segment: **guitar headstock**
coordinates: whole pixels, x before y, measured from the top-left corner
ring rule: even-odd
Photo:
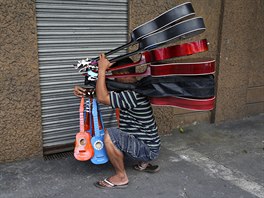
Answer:
[[[84,59],[77,62],[77,64],[74,64],[75,69],[78,69],[81,74],[88,76],[88,80],[90,81],[94,81],[97,80],[98,72],[98,70],[97,61],[93,60],[86,58],[88,59]]]
[[[94,69],[95,68],[97,68],[97,61],[87,58],[85,59],[83,59],[77,62],[77,64],[74,64],[75,69],[80,69],[88,67],[90,67]]]

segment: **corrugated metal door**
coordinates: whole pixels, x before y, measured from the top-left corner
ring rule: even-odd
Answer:
[[[123,44],[127,41],[127,0],[36,0],[37,23],[38,35],[39,63],[41,93],[42,111],[43,141],[44,153],[61,152],[62,150],[57,148],[68,149],[68,145],[72,145],[75,139],[75,135],[79,130],[79,116],[78,112],[80,100],[73,95],[73,89],[74,85],[83,85],[84,77],[77,73],[73,66],[76,61],[82,59],[89,57],[96,57],[99,53],[107,51]],[[116,126],[115,113],[111,108],[105,106],[101,106],[105,127]]]

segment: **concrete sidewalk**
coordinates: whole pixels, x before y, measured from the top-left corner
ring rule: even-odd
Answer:
[[[175,130],[172,135],[162,136],[162,148],[160,158],[154,162],[160,165],[161,169],[159,173],[151,174],[134,171],[131,166],[134,162],[126,161],[127,169],[130,181],[129,187],[125,189],[118,189],[104,190],[96,188],[93,183],[100,179],[113,175],[113,170],[110,164],[100,165],[94,165],[89,162],[80,162],[71,157],[46,161],[42,159],[38,158],[12,163],[0,164],[0,198],[42,198],[46,197],[65,198],[77,197],[98,198],[197,198],[252,198],[257,197],[264,198],[264,115],[260,115],[242,120],[218,125],[200,123],[185,128],[184,133],[181,133]]]

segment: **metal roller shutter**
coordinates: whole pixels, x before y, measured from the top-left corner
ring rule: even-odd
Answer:
[[[57,148],[69,149],[66,145],[72,145],[75,139],[75,135],[79,130],[79,114],[78,112],[80,100],[73,95],[73,87],[78,84],[82,85],[85,79],[74,69],[73,65],[78,60],[90,57],[96,57],[99,53],[107,51],[123,44],[127,41],[127,0],[44,0],[36,0],[39,62],[40,81],[41,91],[42,115],[43,141],[44,153],[59,152],[63,150]],[[101,106],[105,127],[116,126],[115,112],[108,106]]]

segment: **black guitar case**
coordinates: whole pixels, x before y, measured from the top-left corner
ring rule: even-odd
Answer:
[[[204,75],[202,76],[172,76],[156,77],[148,76],[143,78],[134,84],[128,84],[117,82],[113,80],[107,79],[106,84],[109,91],[113,91],[132,90],[146,96],[153,97],[169,97],[167,96],[181,97],[197,99],[206,99],[214,96],[214,91],[215,83],[213,75]],[[95,86],[95,81],[86,81],[86,85]]]

